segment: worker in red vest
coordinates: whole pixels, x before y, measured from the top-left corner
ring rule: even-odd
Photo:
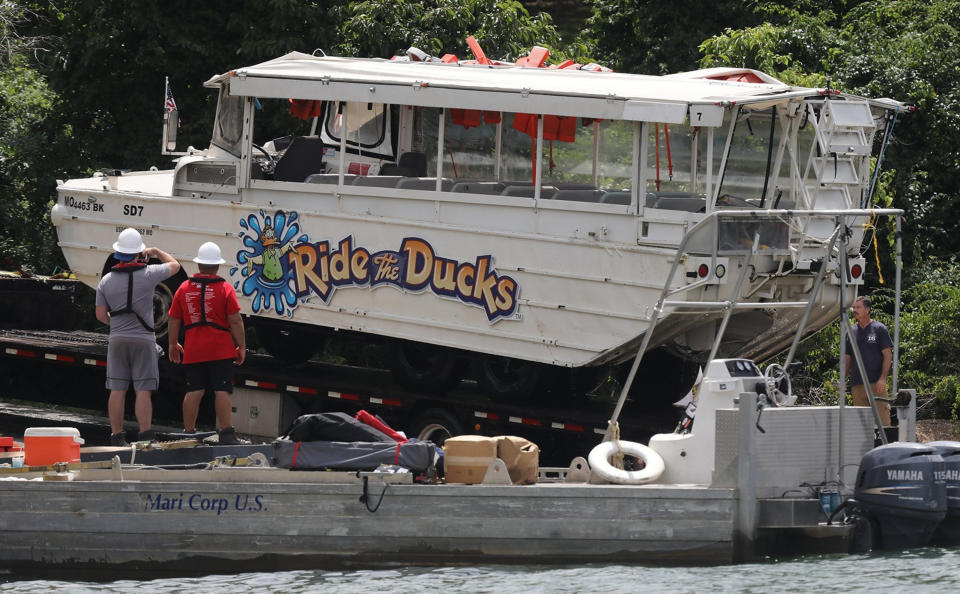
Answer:
[[[175,295],[169,311],[169,354],[171,362],[183,364],[187,392],[182,403],[185,433],[195,433],[200,401],[207,389],[215,393],[215,407],[219,428],[219,444],[224,445],[235,445],[247,442],[238,438],[232,423],[232,400],[234,366],[244,363],[246,347],[244,326],[237,297],[233,287],[218,275],[219,265],[225,263],[218,245],[212,242],[202,244],[194,261],[200,272],[182,283]],[[178,342],[181,327],[185,332],[183,346]]]

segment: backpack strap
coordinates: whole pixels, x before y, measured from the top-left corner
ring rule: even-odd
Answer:
[[[226,281],[221,277],[209,278],[191,277],[188,282],[195,282],[200,284],[200,321],[184,325],[184,331],[199,326],[208,326],[220,330],[230,333],[230,329],[207,319],[205,305],[205,293],[207,286],[220,283]]]
[[[137,312],[132,309],[133,291],[133,273],[138,270],[145,268],[147,264],[136,262],[122,263],[116,265],[111,268],[111,272],[123,273],[127,275],[128,280],[127,289],[126,303],[123,308],[115,309],[110,309],[108,302],[108,310],[111,317],[118,315],[134,315],[145,330],[151,333],[155,333],[155,328],[147,323]]]

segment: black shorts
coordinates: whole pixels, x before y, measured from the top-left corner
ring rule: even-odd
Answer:
[[[222,392],[233,393],[234,358],[183,365],[186,388],[187,393],[202,390],[224,391]]]

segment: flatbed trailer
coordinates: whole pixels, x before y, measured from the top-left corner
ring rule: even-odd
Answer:
[[[398,386],[389,371],[312,360],[302,364],[288,364],[271,356],[251,353],[242,367],[237,368],[233,398],[234,424],[240,433],[266,439],[281,435],[299,414],[339,411],[355,414],[359,409],[368,411],[409,436],[441,443],[451,435],[521,435],[540,445],[542,463],[565,466],[575,456],[583,456],[601,440],[615,402],[611,399],[584,395],[578,404],[513,404],[494,401],[482,394],[476,382],[463,381],[458,389],[439,394],[412,391]],[[104,385],[107,345],[107,334],[84,331],[45,331],[0,329],[0,396],[98,410],[105,409],[106,393]],[[179,419],[184,388],[181,371],[164,356],[160,361],[160,389],[154,394],[154,419]],[[629,403],[620,421],[622,435],[626,439],[645,442],[653,433],[669,431],[677,421],[676,411],[637,411]],[[213,424],[212,398],[207,397],[201,415],[201,423]]]

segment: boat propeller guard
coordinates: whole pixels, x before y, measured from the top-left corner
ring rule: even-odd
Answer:
[[[591,471],[607,481],[619,484],[643,484],[655,481],[663,474],[665,467],[662,457],[654,450],[639,443],[628,441],[607,441],[599,444],[591,450],[588,459]],[[610,463],[610,457],[619,451],[643,461],[644,466],[641,470],[629,471],[617,468]]]

